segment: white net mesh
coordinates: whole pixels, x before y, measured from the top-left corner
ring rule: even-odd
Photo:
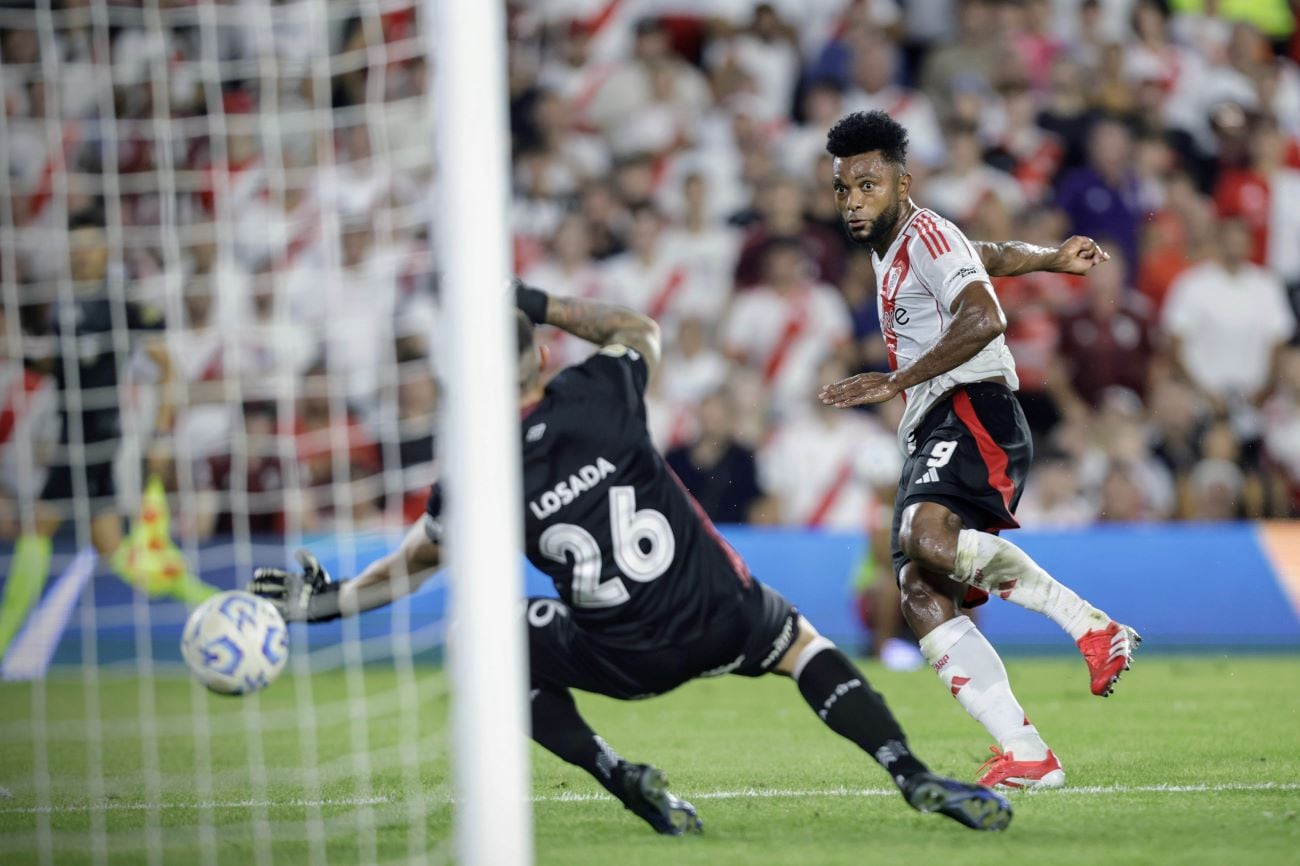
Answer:
[[[0,275],[3,279],[0,527],[8,538],[0,635],[7,643],[0,709],[0,861],[7,863],[438,862],[449,857],[450,810],[443,675],[443,585],[434,577],[411,599],[354,620],[291,631],[289,667],[270,689],[240,700],[212,696],[186,676],[177,647],[188,606],[211,587],[241,587],[258,565],[285,566],[296,547],[310,547],[335,576],[348,577],[394,546],[420,510],[434,467],[437,391],[432,353],[437,310],[427,222],[431,163],[426,66],[418,5],[400,0],[257,0],[45,3],[0,9],[4,110],[0,116]]]

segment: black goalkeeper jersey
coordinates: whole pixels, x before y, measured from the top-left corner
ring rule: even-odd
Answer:
[[[652,445],[646,425],[644,394],[649,370],[638,352],[612,345],[554,377],[541,400],[521,417],[526,555],[534,565],[550,576],[576,622],[611,644],[630,649],[650,649],[697,638],[707,630],[710,620],[739,610],[744,589],[752,580],[740,556],[725,542]],[[437,537],[443,505],[441,486],[434,484],[426,507],[433,536]]]
[[[61,443],[71,442],[70,426],[79,414],[83,441],[89,443],[119,439],[121,434],[117,387],[122,370],[127,363],[136,332],[159,331],[165,326],[161,313],[150,306],[130,301],[123,303],[119,318],[115,318],[112,303],[103,291],[88,295],[80,295],[68,302],[58,301],[51,307],[45,333],[55,339],[51,346],[61,423]],[[127,329],[126,339],[117,339],[117,326]]]

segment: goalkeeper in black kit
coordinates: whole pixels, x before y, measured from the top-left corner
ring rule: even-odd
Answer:
[[[622,759],[580,716],[571,688],[629,701],[663,694],[695,678],[728,674],[755,677],[770,673],[791,677],[817,716],[882,766],[912,808],[947,816],[975,830],[1002,830],[1012,820],[1011,804],[990,789],[937,776],[914,755],[896,719],[859,669],[784,598],[759,582],[669,470],[647,433],[644,392],[660,360],[659,328],[653,320],[617,305],[552,296],[517,281],[518,365],[526,556],[553,580],[560,598],[530,598],[525,609],[529,646],[532,737],[550,752],[585,770],[628,808],[662,834],[694,833],[702,827],[694,806],[670,793],[662,770]],[[378,607],[412,591],[442,562],[444,492],[435,483],[422,521],[411,528],[399,549],[371,564],[354,580],[333,581],[308,551],[298,552],[302,573],[259,568],[249,589],[275,603],[288,620],[325,621]],[[549,353],[533,336],[536,323],[558,327],[600,347],[592,356],[542,384]]]

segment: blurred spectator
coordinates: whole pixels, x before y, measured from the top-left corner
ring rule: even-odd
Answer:
[[[715,347],[715,338],[705,320],[691,317],[683,320],[678,332],[676,346],[663,357],[662,376],[666,398],[676,403],[696,404],[723,386],[729,371],[728,361]]]
[[[691,443],[668,451],[665,458],[669,466],[713,521],[721,523],[742,523],[749,521],[751,509],[762,495],[758,482],[754,453],[736,442],[734,436],[734,409],[727,391],[719,390],[705,397],[699,404],[697,414],[699,432]]]
[[[804,395],[805,408],[777,427],[770,440],[759,451],[759,472],[763,488],[778,499],[778,521],[787,525],[864,531],[873,528],[885,519],[879,507],[880,501],[892,501],[902,463],[892,432],[884,428],[871,413],[845,411],[825,406],[815,398],[815,390]],[[823,383],[838,381],[847,375],[840,360],[832,358],[816,365],[816,378]]]
[[[1025,72],[1032,89],[1045,90],[1050,77],[1050,70],[1055,59],[1063,53],[1064,45],[1052,31],[1052,7],[1049,0],[1026,0],[1021,4],[1004,3],[1004,13],[1009,11],[1013,15],[1009,30],[1011,46],[1015,51],[1020,66]]]
[[[1286,164],[1287,141],[1272,120],[1257,119],[1250,143],[1251,160],[1249,166],[1228,169],[1220,174],[1214,198],[1218,213],[1225,217],[1238,217],[1252,230],[1251,261],[1258,265],[1267,266],[1287,285],[1300,281],[1300,216],[1293,205],[1300,197],[1300,171]]]
[[[634,209],[628,251],[610,259],[604,266],[603,282],[609,299],[642,312],[659,322],[664,329],[669,342],[674,341],[676,325],[690,310],[691,299],[697,295],[696,276],[679,249],[667,243],[664,237],[665,218],[653,206],[643,205]]]
[[[1300,516],[1300,348],[1286,350],[1280,366],[1279,386],[1275,395],[1265,407],[1265,449],[1268,461],[1277,471],[1271,494],[1280,505],[1280,513],[1293,517]]]
[[[701,72],[673,51],[668,32],[659,20],[647,17],[636,24],[632,58],[632,62],[615,68],[591,98],[586,115],[606,137],[615,156],[666,150],[674,145],[673,135],[682,130],[675,122],[665,127],[663,122],[675,118],[684,122],[703,113],[710,101],[707,81]]]
[[[526,268],[521,268],[521,276],[529,283],[554,294],[593,299],[606,297],[605,275],[591,256],[590,248],[591,240],[588,222],[581,214],[571,213],[563,219],[550,241],[546,256]],[[591,351],[591,344],[555,327],[539,330],[538,336],[550,350],[553,363],[557,368],[574,363],[586,357]]]
[[[1093,407],[1099,406],[1106,388],[1119,385],[1137,394],[1146,393],[1149,367],[1154,353],[1148,307],[1143,297],[1124,286],[1126,270],[1123,254],[1115,247],[1111,262],[1090,272],[1086,278],[1088,292],[1086,304],[1063,317],[1060,326],[1060,349],[1069,383],[1081,398]]]
[[[1056,136],[1064,145],[1062,171],[1068,171],[1085,164],[1088,133],[1099,115],[1090,105],[1085,84],[1085,71],[1076,61],[1058,57],[1052,68],[1048,93],[1044,107],[1040,110],[1037,120],[1039,126]]]
[[[1044,130],[1036,121],[1037,104],[1034,94],[1022,81],[1006,81],[1000,87],[1005,115],[1002,126],[987,157],[990,164],[1011,174],[1020,185],[1020,194],[1026,203],[1041,202],[1047,195],[1065,156],[1064,148],[1057,136]]]
[[[758,220],[746,231],[736,265],[735,278],[737,286],[743,288],[755,285],[763,280],[763,263],[769,241],[775,238],[794,238],[799,240],[815,268],[815,278],[834,285],[842,278],[845,243],[842,236],[834,230],[807,220],[804,205],[808,196],[804,186],[793,178],[779,176],[766,180],[760,187],[755,201]]]
[[[796,32],[790,24],[783,20],[772,3],[760,2],[754,6],[753,17],[746,28],[729,37],[715,40],[706,57],[707,66],[716,67],[728,63],[735,64],[739,72],[753,82],[755,92],[774,117],[788,116],[793,109],[795,89],[800,70],[801,61]]]
[[[1165,178],[1165,203],[1145,225],[1141,243],[1142,257],[1137,279],[1138,290],[1149,300],[1156,315],[1162,310],[1170,286],[1177,277],[1207,252],[1213,236],[1215,219],[1211,202],[1197,191],[1192,177],[1181,171],[1174,171]]]
[[[999,31],[993,3],[988,0],[960,0],[957,4],[957,32],[954,40],[927,53],[920,75],[920,87],[934,104],[942,119],[950,120],[953,110],[951,94],[955,86],[971,79],[990,89],[997,81],[999,70],[1005,59],[1002,35]]]
[[[1096,518],[1096,510],[1082,494],[1075,467],[1067,456],[1058,452],[1050,452],[1035,461],[1022,498],[1017,510],[1017,519],[1025,526],[1062,527],[1078,527],[1090,524]]]
[[[1244,481],[1242,470],[1235,464],[1224,459],[1207,459],[1197,465],[1190,475],[1191,519],[1205,521],[1223,521],[1236,519],[1241,516],[1241,498]]]
[[[667,231],[664,244],[681,257],[690,275],[691,294],[683,302],[683,312],[711,323],[719,320],[731,297],[732,279],[739,251],[740,239],[738,232],[730,226],[711,220],[708,183],[704,175],[692,172],[684,178],[682,184],[684,212],[678,227]]]
[[[828,79],[818,79],[809,83],[804,89],[801,101],[802,124],[792,126],[785,134],[780,145],[780,154],[784,171],[802,182],[815,179],[816,163],[825,154],[826,132],[844,114],[842,89],[835,81]]]
[[[852,323],[853,345],[848,355],[849,368],[855,371],[875,370],[884,372],[889,370],[888,352],[882,336],[876,294],[877,290],[871,253],[867,248],[857,248],[851,252],[847,264],[846,274],[840,284],[840,290],[848,306]]]
[[[805,407],[820,383],[816,376],[819,363],[828,351],[845,351],[852,333],[852,325],[842,296],[830,286],[813,280],[809,262],[800,243],[792,238],[773,238],[765,251],[765,284],[740,294],[723,326],[722,336],[727,353],[735,360],[760,372],[764,384],[772,391],[775,414],[786,414]]]
[[[974,126],[960,125],[950,129],[948,135],[948,163],[944,170],[933,175],[926,184],[927,201],[933,209],[955,222],[969,226],[978,220],[984,230],[974,233],[981,237],[1006,238],[1010,235],[1010,215],[1023,205],[1023,196],[1019,185],[1011,175],[984,162],[981,145]],[[988,215],[990,209],[998,212],[1000,226],[992,225]]]
[[[1057,204],[1070,216],[1072,233],[1112,238],[1128,266],[1127,279],[1133,279],[1138,259],[1138,226],[1149,208],[1141,199],[1136,176],[1132,167],[1132,143],[1130,134],[1123,124],[1113,119],[1102,118],[1092,126],[1088,140],[1088,161],[1085,166],[1072,170],[1062,178],[1057,190]]]
[[[285,489],[290,480],[286,478],[277,443],[277,410],[273,403],[249,402],[236,415],[242,415],[242,436],[234,437],[235,450],[209,456],[200,464],[196,473],[196,486],[207,494],[200,497],[207,505],[194,528],[200,537],[227,536],[244,533],[259,534],[282,534],[286,531],[285,512],[287,507]]]
[[[1080,482],[1084,493],[1100,503],[1099,511],[1108,520],[1138,519],[1147,520],[1168,518],[1176,512],[1178,495],[1175,479],[1164,465],[1150,453],[1142,403],[1137,394],[1115,385],[1103,395],[1098,413],[1090,420],[1093,440],[1077,464]],[[1115,478],[1117,472],[1125,477],[1121,482]]]
[[[1278,356],[1295,329],[1295,321],[1279,278],[1248,261],[1252,239],[1248,227],[1239,219],[1223,219],[1219,224],[1216,257],[1185,272],[1172,286],[1163,311],[1162,328],[1169,342],[1168,354],[1178,370],[1220,411],[1243,402],[1264,400],[1276,381]]]
[[[994,285],[1007,320],[1004,338],[1016,361],[1017,375],[1020,381],[1017,397],[1038,443],[1060,419],[1061,405],[1069,396],[1068,382],[1059,367],[1060,316],[1076,306],[1085,288],[1081,277],[1045,272],[1036,272],[1012,278],[995,278]],[[1045,206],[1022,211],[1015,227],[1015,236],[1031,243],[1048,244],[1065,231],[1064,218],[1060,211]]]
[[[1202,402],[1192,386],[1175,379],[1165,379],[1153,388],[1150,404],[1152,426],[1151,431],[1152,452],[1177,477],[1185,477],[1201,457],[1201,443],[1207,428]]]
[[[698,318],[687,318],[682,321],[677,333],[676,346],[664,356],[660,373],[653,384],[650,422],[655,441],[665,449],[680,445],[695,435],[699,405],[703,399],[723,386],[729,375],[729,362],[716,348],[711,328]]]
[[[324,364],[318,363],[308,370],[303,383],[293,427],[300,479],[306,502],[302,518],[304,528],[311,529],[331,520],[367,522],[374,514],[377,493],[368,482],[377,476],[381,466],[380,451],[374,438],[331,386],[331,378]]]
[[[879,33],[854,33],[852,88],[845,96],[845,108],[850,111],[883,110],[908,129],[909,159],[930,168],[939,167],[944,161],[945,147],[938,118],[930,99],[923,93],[897,83],[901,65],[899,52],[895,44]]]

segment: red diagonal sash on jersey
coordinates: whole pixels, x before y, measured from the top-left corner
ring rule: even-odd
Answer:
[[[807,309],[808,303],[804,297],[789,314],[777,344],[768,358],[763,371],[763,379],[766,384],[772,384],[783,368],[794,345],[802,335],[807,326],[808,313]]]
[[[686,281],[685,267],[679,266],[668,275],[666,280],[652,299],[648,307],[647,313],[651,319],[659,320],[667,310],[671,302],[684,286]]]
[[[14,431],[32,404],[32,396],[43,382],[43,376],[35,371],[24,369],[21,374],[13,377],[6,396],[3,408],[0,412],[0,443],[8,442]]]
[[[850,456],[844,458],[831,484],[825,491],[807,520],[806,525],[810,527],[820,527],[824,522],[851,479],[853,474],[853,460]]]
[[[905,239],[900,245],[893,262],[885,272],[881,285],[880,297],[882,330],[887,349],[888,359],[891,371],[897,369],[896,353],[898,341],[894,320],[896,298],[902,284],[908,277],[910,269],[910,257],[908,244]]]
[[[43,166],[37,187],[31,197],[25,222],[31,224],[40,216],[52,198],[55,172],[64,170],[67,158],[73,148],[79,143],[81,136],[80,125],[74,120],[69,120],[64,124],[61,147],[50,152]]]

